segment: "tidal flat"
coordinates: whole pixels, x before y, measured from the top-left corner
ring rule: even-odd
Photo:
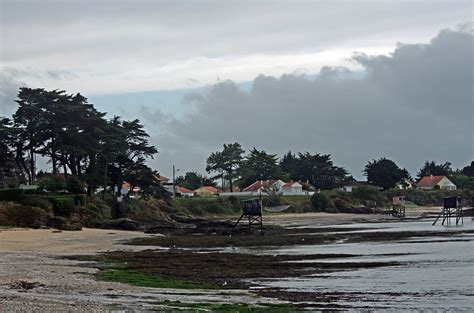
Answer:
[[[180,230],[155,230],[156,234],[144,234],[115,231],[95,231],[105,243],[108,235],[115,244],[101,248],[91,246],[94,241],[80,232],[56,234],[49,233],[46,241],[58,243],[54,251],[35,252],[32,248],[2,253],[2,267],[22,267],[27,259],[36,271],[27,276],[0,271],[0,304],[8,308],[18,301],[24,301],[44,309],[61,307],[73,303],[73,310],[84,311],[92,309],[144,311],[159,310],[263,311],[336,310],[445,310],[468,311],[474,306],[474,296],[472,292],[474,224],[471,218],[464,218],[464,225],[447,227],[432,224],[433,218],[359,220],[344,218],[344,224],[338,224],[336,214],[333,223],[317,223],[317,219],[297,220],[279,214],[278,219],[286,223],[269,223],[262,234],[255,229],[250,233],[244,228],[235,231],[228,222],[214,220]],[[13,287],[20,280],[39,283],[28,290]],[[80,252],[81,239],[87,248]],[[58,249],[62,245],[71,245],[68,249]],[[33,260],[34,253],[40,257]],[[7,284],[5,276],[10,278]]]

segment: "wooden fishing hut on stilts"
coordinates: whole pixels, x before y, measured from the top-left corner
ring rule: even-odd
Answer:
[[[432,225],[435,225],[440,218],[442,218],[442,225],[449,226],[451,223],[451,218],[454,218],[457,226],[460,221],[463,225],[463,212],[461,202],[461,197],[447,197],[443,199],[443,207],[441,211],[435,220]]]

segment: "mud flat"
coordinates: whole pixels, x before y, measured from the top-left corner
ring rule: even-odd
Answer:
[[[315,214],[271,215],[263,235],[255,231],[248,234],[246,228],[234,230],[229,221],[183,221],[184,227],[152,230],[155,234],[109,230],[84,229],[80,232],[56,232],[52,230],[3,230],[0,234],[0,307],[6,311],[93,311],[199,310],[234,311],[267,310],[274,311],[319,310],[400,309],[406,310],[429,309],[467,311],[474,306],[471,277],[474,270],[473,265],[472,241],[474,237],[474,227],[470,218],[460,227],[431,226],[431,220],[414,218],[403,221],[376,215],[326,214]]]

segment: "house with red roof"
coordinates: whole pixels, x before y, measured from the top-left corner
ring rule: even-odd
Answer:
[[[430,175],[432,176],[426,176],[421,178],[419,182],[417,184],[417,189],[431,190],[432,189],[452,190],[456,190],[457,189],[456,185],[452,182],[445,176],[436,176]]]
[[[286,183],[280,180],[258,180],[249,186],[243,189],[243,192],[247,192],[252,194],[253,195],[258,195],[261,193],[266,193],[268,189],[269,190],[272,190],[277,192],[278,193],[282,193],[282,188],[284,184]]]
[[[215,187],[211,186],[203,186],[199,188],[195,190],[194,189],[194,194],[200,196],[211,196],[219,194],[223,192],[219,189]]]
[[[137,186],[133,187],[132,191],[131,189],[132,187],[130,183],[125,181],[122,183],[121,190],[121,194],[123,195],[127,195],[127,194],[132,198],[139,196],[141,192],[141,188]]]
[[[194,195],[194,191],[186,188],[185,187],[177,186],[177,193],[184,197],[193,197]]]

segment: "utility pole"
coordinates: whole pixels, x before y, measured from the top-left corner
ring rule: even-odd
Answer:
[[[176,192],[175,177],[175,172],[178,171],[179,171],[179,169],[175,169],[175,165],[173,165],[173,197],[176,197]]]
[[[173,197],[176,197],[176,193],[175,180],[175,165],[173,165]]]

